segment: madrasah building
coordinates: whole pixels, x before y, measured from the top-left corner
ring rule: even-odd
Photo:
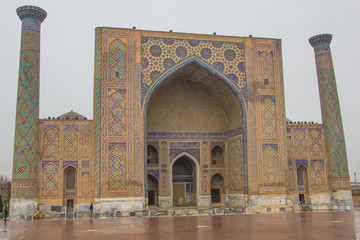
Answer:
[[[21,46],[18,85],[10,215],[13,220],[30,219],[38,209],[45,217],[71,211],[79,214],[88,212],[91,204],[96,217],[151,215],[152,208],[167,211],[175,209],[193,209],[193,213],[210,212],[217,208],[227,213],[233,211],[252,213],[261,212],[285,212],[301,210],[303,204],[314,210],[349,210],[353,209],[343,128],[330,47],[332,36],[328,34],[317,35],[308,40],[314,49],[323,124],[293,122],[286,119],[281,39],[208,35],[99,27],[95,29],[94,82],[93,121],[72,111],[51,119],[39,119],[39,90],[40,34],[41,25],[47,14],[43,9],[31,5],[17,8],[17,13],[22,23]]]

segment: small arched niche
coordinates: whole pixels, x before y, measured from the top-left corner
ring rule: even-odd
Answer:
[[[158,152],[156,148],[150,144],[148,145],[147,146],[147,164],[158,164]]]
[[[212,167],[223,167],[224,165],[224,152],[223,148],[218,145],[216,145],[216,146],[212,148],[211,153],[211,163]]]

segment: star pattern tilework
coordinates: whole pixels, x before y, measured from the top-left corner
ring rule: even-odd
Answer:
[[[244,54],[244,47],[243,43],[224,42],[197,40],[164,38],[150,37],[142,37],[142,89],[143,97],[145,96],[151,87],[156,82],[169,71],[175,68],[193,57],[199,59],[226,76],[234,85],[238,91],[242,93],[246,97],[246,76]]]

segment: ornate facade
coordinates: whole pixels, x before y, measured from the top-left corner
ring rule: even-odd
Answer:
[[[223,206],[249,212],[292,211],[304,203],[316,210],[352,210],[352,204],[343,131],[330,50],[331,35],[321,35],[311,38],[310,42],[315,50],[320,90],[320,95],[324,124],[294,123],[285,118],[285,102],[282,69],[281,40],[249,37],[235,37],[135,30],[99,27],[95,31],[94,116],[92,121],[72,111],[55,119],[38,120],[38,84],[40,25],[47,13],[38,7],[26,6],[17,10],[23,25],[21,49],[11,208],[13,219],[28,218],[38,209],[42,212],[85,211],[93,204],[95,213],[105,216],[115,216],[130,212],[144,212],[152,205],[165,209],[188,206],[201,207]]]

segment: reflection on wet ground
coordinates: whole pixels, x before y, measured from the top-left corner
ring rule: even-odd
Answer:
[[[202,239],[206,240],[219,239],[223,240],[234,239],[247,239],[251,240],[260,239],[274,239],[278,240],[285,239],[355,239],[360,238],[360,211],[355,210],[351,212],[320,212],[286,213],[279,214],[241,215],[200,216],[182,217],[123,218],[96,220],[59,220],[20,222],[0,222],[0,239],[83,239],[87,240],[96,239],[124,239],[129,240],[134,239],[138,240],[145,239],[153,240],[162,239]]]

